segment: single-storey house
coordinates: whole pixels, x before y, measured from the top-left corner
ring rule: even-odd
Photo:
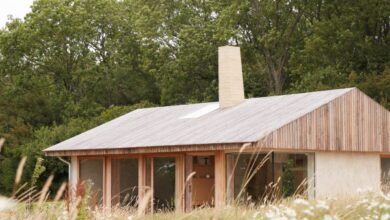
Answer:
[[[292,189],[303,192],[309,198],[321,198],[355,193],[362,188],[380,192],[384,174],[390,172],[390,112],[358,89],[354,88],[245,99],[242,73],[240,48],[231,46],[219,47],[218,65],[219,85],[219,102],[192,104],[138,109],[48,148],[44,151],[47,156],[71,157],[69,181],[73,191],[80,181],[90,180],[99,204],[108,207],[118,205],[137,205],[137,199],[143,200],[146,194],[151,195],[150,210],[188,210],[205,205],[220,207],[241,196],[247,200],[260,201],[274,187],[279,187],[281,193]]]

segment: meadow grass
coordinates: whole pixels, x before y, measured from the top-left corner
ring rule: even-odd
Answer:
[[[73,215],[74,211],[70,210],[64,200],[56,202],[47,202],[40,203],[36,202],[31,206],[21,203],[17,203],[13,202],[10,206],[0,211],[0,219],[65,219],[97,219],[128,220],[151,220],[194,219],[209,220],[224,219],[234,220],[237,219],[281,219],[297,219],[317,220],[348,219],[352,220],[359,219],[369,220],[373,219],[386,220],[390,220],[390,199],[388,196],[381,194],[366,192],[350,197],[321,200],[307,200],[299,198],[279,200],[277,203],[257,206],[245,205],[226,206],[223,208],[208,208],[196,209],[189,213],[175,212],[155,213],[138,216],[136,209],[113,208],[109,210],[101,208],[93,210],[87,207],[77,207],[78,212],[85,208],[87,213],[83,215]],[[1,198],[0,203],[3,204],[2,200],[6,198]]]

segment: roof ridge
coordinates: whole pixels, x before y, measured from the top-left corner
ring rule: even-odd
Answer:
[[[266,98],[282,97],[289,96],[298,95],[309,94],[327,92],[336,91],[340,90],[344,90],[347,92],[353,89],[356,89],[356,87],[349,87],[347,88],[331,89],[314,91],[297,93],[284,94],[280,95],[273,95],[257,97],[245,98],[243,102],[237,105],[237,106],[243,104],[245,101],[250,100]],[[132,111],[147,109],[155,109],[173,107],[187,106],[194,105],[201,105],[218,103],[218,101],[212,101],[208,102],[190,103],[188,103],[174,105],[158,106],[142,108],[137,109]]]

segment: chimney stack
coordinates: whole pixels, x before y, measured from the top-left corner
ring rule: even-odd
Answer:
[[[245,99],[244,94],[243,78],[241,60],[240,51],[240,47],[230,46],[224,46],[218,48],[218,66],[219,88],[219,104],[220,108],[225,108],[234,106],[240,104]]]

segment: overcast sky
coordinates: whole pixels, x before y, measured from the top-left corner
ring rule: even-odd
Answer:
[[[15,18],[23,18],[27,13],[31,11],[30,6],[33,4],[31,3],[35,0],[0,0],[0,28],[4,27],[7,20],[7,15],[11,15]]]

